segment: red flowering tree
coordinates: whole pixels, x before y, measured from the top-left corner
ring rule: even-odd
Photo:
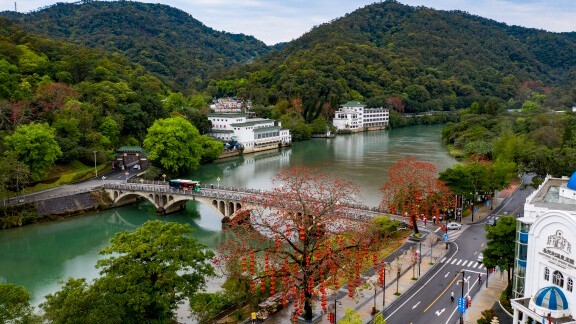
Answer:
[[[399,161],[389,169],[389,173],[388,180],[381,189],[383,196],[380,206],[381,209],[386,209],[391,213],[398,214],[409,218],[411,224],[414,228],[415,235],[419,233],[416,220],[422,216],[428,218],[435,216],[438,218],[441,211],[446,209],[450,206],[453,195],[450,189],[441,181],[437,179],[437,171],[435,166],[428,162],[419,161],[412,157],[408,157]]]
[[[294,304],[294,321],[300,316],[308,320],[313,318],[313,298],[319,296],[323,310],[327,308],[326,295],[328,286],[338,289],[339,281],[348,281],[350,294],[352,297],[355,289],[360,283],[360,274],[366,262],[378,262],[375,253],[368,250],[372,245],[372,232],[369,228],[369,222],[359,222],[351,220],[347,212],[347,204],[355,202],[350,199],[358,196],[358,188],[350,182],[330,177],[316,170],[307,169],[303,167],[293,167],[278,174],[274,181],[279,186],[269,192],[249,198],[244,204],[251,209],[248,217],[235,217],[225,230],[228,239],[218,248],[217,262],[233,262],[240,259],[242,275],[249,280],[252,293],[263,292],[280,296],[284,307],[291,299]]]

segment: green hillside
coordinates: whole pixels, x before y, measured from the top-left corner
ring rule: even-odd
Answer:
[[[238,69],[228,75],[228,84],[237,84],[235,91],[265,105],[302,98],[304,115],[309,122],[325,110],[329,110],[348,100],[362,100],[372,104],[388,104],[400,111],[413,112],[432,110],[449,110],[469,107],[473,101],[491,101],[500,106],[517,107],[529,98],[535,88],[544,89],[546,96],[540,98],[542,104],[552,107],[568,107],[574,103],[574,94],[569,85],[573,79],[576,62],[576,39],[573,33],[554,33],[508,25],[458,11],[441,11],[420,7],[406,6],[394,1],[387,1],[366,6],[345,16],[319,26],[277,51],[250,65]],[[214,84],[223,95],[227,90]]]
[[[166,82],[174,89],[180,90],[198,87],[209,72],[240,63],[248,63],[271,49],[263,43],[251,36],[221,32],[211,29],[181,10],[159,4],[149,4],[125,1],[93,1],[80,4],[61,3],[27,14],[17,14],[13,12],[2,12],[2,16],[18,21],[30,32],[66,40],[72,43],[92,47],[100,47],[110,52],[119,52],[158,76]]]

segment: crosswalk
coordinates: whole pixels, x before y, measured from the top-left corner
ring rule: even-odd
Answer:
[[[486,270],[486,268],[483,263],[479,263],[478,261],[474,260],[470,260],[455,258],[449,258],[445,257],[439,262],[463,267],[480,270]]]

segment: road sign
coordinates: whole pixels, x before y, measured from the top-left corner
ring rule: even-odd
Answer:
[[[462,297],[458,297],[458,312],[463,313],[465,312],[466,308],[466,299]]]
[[[450,242],[449,241],[449,236],[446,232],[443,236],[445,244],[446,243]]]

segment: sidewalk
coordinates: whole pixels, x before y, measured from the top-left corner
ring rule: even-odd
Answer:
[[[386,260],[389,264],[390,272],[386,272],[385,307],[389,307],[400,295],[416,293],[410,290],[418,281],[422,277],[435,266],[448,253],[441,239],[433,248],[422,244],[422,259],[419,265],[413,263],[410,246],[420,247],[417,242],[408,241]],[[355,298],[348,297],[348,290],[346,285],[335,291],[328,291],[328,312],[333,312],[336,305],[336,319],[341,319],[344,315],[346,309],[353,309],[360,314],[363,323],[370,323],[373,318],[371,313],[374,306],[380,313],[383,305],[381,286],[374,287],[371,283],[378,282],[378,275],[373,268],[365,272],[361,279],[363,288],[357,288]],[[504,280],[500,278],[500,273],[491,274],[488,279],[488,289],[484,281],[481,289],[472,300],[472,307],[467,310],[465,323],[474,323],[482,317],[481,312],[494,306],[494,302],[498,302],[501,293],[506,287],[506,273],[504,272]],[[290,323],[292,307],[288,306],[264,321],[264,323]],[[474,223],[484,221],[492,211],[490,207],[484,205],[477,208],[474,217]],[[497,196],[494,203],[494,210],[505,199]],[[471,214],[463,219],[462,224],[472,224]],[[321,313],[320,303],[316,301],[314,313]],[[329,323],[327,314],[323,314],[320,323]],[[438,227],[428,226],[432,233]],[[400,276],[398,276],[398,267],[400,267]],[[500,323],[507,323],[507,321],[500,320]]]

